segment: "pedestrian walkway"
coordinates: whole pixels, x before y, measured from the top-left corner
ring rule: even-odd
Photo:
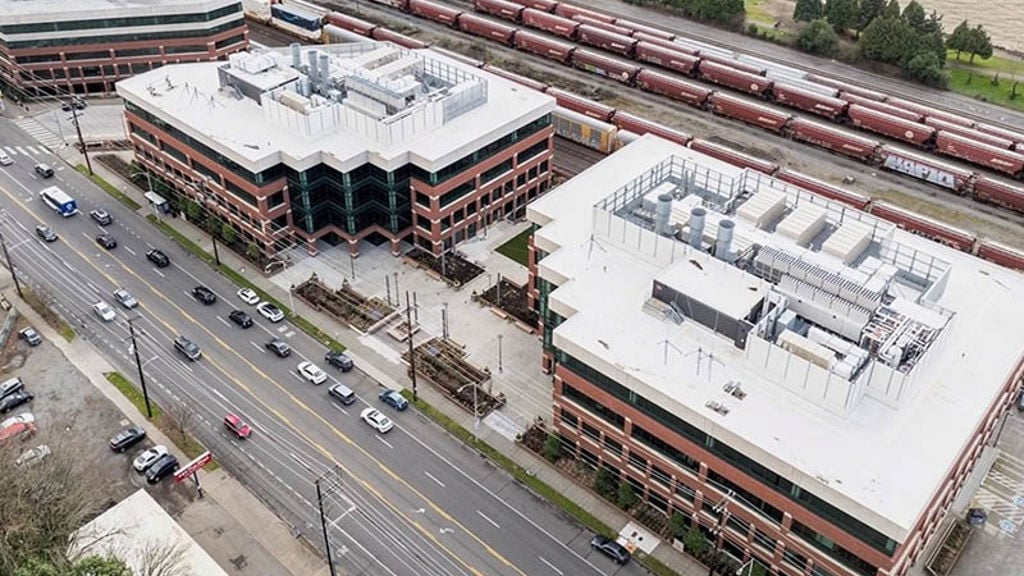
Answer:
[[[65,143],[61,138],[35,119],[31,117],[23,117],[12,120],[14,124],[44,146],[54,150],[65,147]]]
[[[9,155],[13,157],[21,155],[22,156],[29,156],[31,157],[47,155],[54,155],[50,150],[43,146],[29,146],[2,146],[3,150]]]

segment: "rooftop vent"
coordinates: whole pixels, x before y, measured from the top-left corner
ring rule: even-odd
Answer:
[[[739,382],[731,381],[723,386],[723,390],[727,393],[740,400],[744,399],[747,395],[747,393],[741,389],[741,385]]]
[[[728,414],[730,410],[724,405],[718,402],[714,401],[709,401],[704,405],[708,408],[719,414],[724,416]]]

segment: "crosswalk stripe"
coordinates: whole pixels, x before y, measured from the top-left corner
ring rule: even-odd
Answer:
[[[30,145],[26,145],[25,147],[28,151],[34,155],[38,155],[39,154],[39,150],[35,148],[36,147]]]
[[[4,146],[4,150],[10,155],[17,155],[17,152],[13,147],[9,146]]]
[[[20,154],[27,155],[27,152],[20,146],[15,146],[15,148]]]

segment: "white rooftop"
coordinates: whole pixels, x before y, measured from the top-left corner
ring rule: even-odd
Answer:
[[[802,264],[828,268],[858,302],[831,314],[841,320],[831,332],[813,328],[805,337],[792,332],[772,343],[756,324],[743,349],[688,316],[681,323],[651,310],[653,280],[665,280],[694,299],[724,310],[747,311],[752,300],[765,295],[751,269],[741,270],[683,242],[660,236],[602,208],[628,184],[672,157],[711,168],[727,177],[741,177],[744,171],[656,137],[644,136],[528,206],[528,219],[543,226],[535,233],[535,246],[549,254],[538,264],[539,274],[559,286],[549,297],[549,308],[567,319],[554,331],[554,345],[595,368],[898,542],[910,531],[1020,361],[1024,339],[1024,276],[895,228],[866,215],[814,197],[830,215],[826,230],[841,230],[837,217],[876,238],[858,259],[821,251],[821,238],[812,239],[809,248],[735,218],[737,236],[749,239],[741,244],[800,255]],[[866,329],[861,312],[906,317],[915,330],[937,332],[920,358],[888,366],[876,355],[856,377],[840,377],[842,366],[831,357],[832,371],[820,367],[818,354],[850,346],[844,358],[861,362],[869,353],[843,338],[842,331]],[[788,279],[792,285],[768,287],[777,311],[787,307],[811,318],[812,308],[799,308],[825,291]],[[919,289],[895,278],[908,277],[912,259],[928,285]],[[738,381],[746,395],[741,400],[722,389]],[[771,193],[774,179],[752,175]],[[888,294],[885,305],[871,303],[878,291]]]
[[[387,43],[369,42],[303,48],[296,55],[288,48],[234,55],[226,62],[169,65],[119,82],[116,91],[127,101],[159,117],[255,173],[283,162],[299,170],[325,162],[342,172],[370,162],[388,171],[411,162],[429,171],[437,170],[553,111],[555,99],[428,50],[409,51]],[[328,71],[326,83],[318,72],[326,64]]]
[[[0,24],[19,24],[23,23],[83,20],[100,20],[151,15],[155,16],[204,12],[209,12],[218,8],[238,3],[238,0],[76,0],[72,2],[65,0],[0,0]]]

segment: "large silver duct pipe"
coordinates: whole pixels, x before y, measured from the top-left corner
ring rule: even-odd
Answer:
[[[715,256],[719,259],[728,262],[733,262],[733,257],[732,244],[733,240],[735,224],[732,220],[724,219],[719,223],[716,241]]]
[[[319,77],[317,61],[317,50],[310,50],[306,52],[308,64],[308,74],[310,81],[310,85],[314,90],[319,87]]]
[[[691,208],[689,224],[689,237],[688,242],[690,246],[698,249],[702,249],[702,242],[705,223],[706,210],[702,207],[698,207]]]
[[[301,44],[297,43],[291,43],[290,46],[292,63],[292,67],[296,70],[300,70],[302,65],[301,52]]]
[[[326,96],[328,91],[330,88],[330,57],[328,53],[321,52],[319,55],[319,76],[321,93]]]
[[[662,236],[670,235],[670,220],[673,198],[671,194],[663,193],[658,196],[655,211],[655,233]]]

